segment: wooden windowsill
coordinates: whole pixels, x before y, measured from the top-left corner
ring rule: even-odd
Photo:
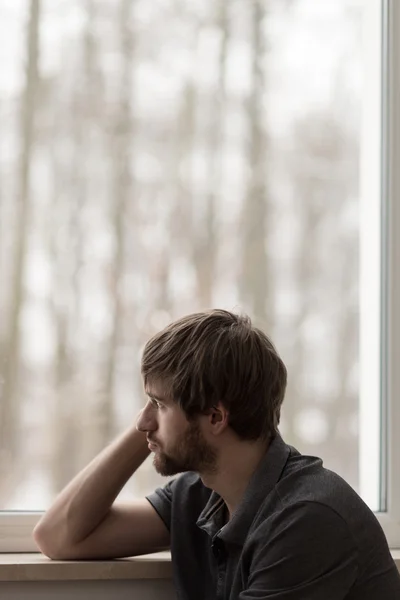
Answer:
[[[124,559],[101,561],[53,561],[38,553],[22,554],[0,554],[0,582],[43,581],[109,580],[156,579],[172,579],[171,557],[169,551],[152,554]],[[400,550],[393,550],[392,555],[400,572]]]
[[[39,553],[19,554],[0,554],[0,582],[43,581],[109,580],[156,579],[170,579],[172,575],[171,559],[169,551],[123,559],[99,561],[61,561],[51,560]]]

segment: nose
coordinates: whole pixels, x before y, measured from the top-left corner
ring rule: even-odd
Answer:
[[[140,411],[136,424],[136,430],[143,432],[154,431],[157,427],[156,421],[155,421],[153,413],[150,403],[147,403],[145,407]]]

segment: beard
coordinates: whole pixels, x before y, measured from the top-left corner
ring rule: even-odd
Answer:
[[[157,449],[154,454],[153,465],[156,471],[163,476],[170,476],[189,471],[199,472],[216,473],[217,453],[206,441],[203,436],[198,423],[194,422],[190,422],[187,430],[183,432],[175,442],[174,446],[166,452]]]

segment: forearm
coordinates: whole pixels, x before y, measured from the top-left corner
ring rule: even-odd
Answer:
[[[107,447],[67,485],[41,519],[35,529],[34,536],[39,539],[44,536],[49,537],[55,536],[58,540],[62,539],[64,543],[75,544],[86,538],[99,524],[107,514],[115,499],[128,480],[139,467],[149,454],[145,435],[131,427]]]

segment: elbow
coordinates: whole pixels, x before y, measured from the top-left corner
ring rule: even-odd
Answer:
[[[64,544],[60,543],[60,537],[58,533],[54,531],[49,531],[40,521],[33,530],[32,535],[34,541],[40,552],[52,560],[62,560],[67,558],[67,554]]]
[[[40,522],[33,528],[32,536],[34,541],[39,551],[43,554],[49,558],[54,559],[56,558],[56,554],[53,549],[49,543],[49,536],[44,529]]]

